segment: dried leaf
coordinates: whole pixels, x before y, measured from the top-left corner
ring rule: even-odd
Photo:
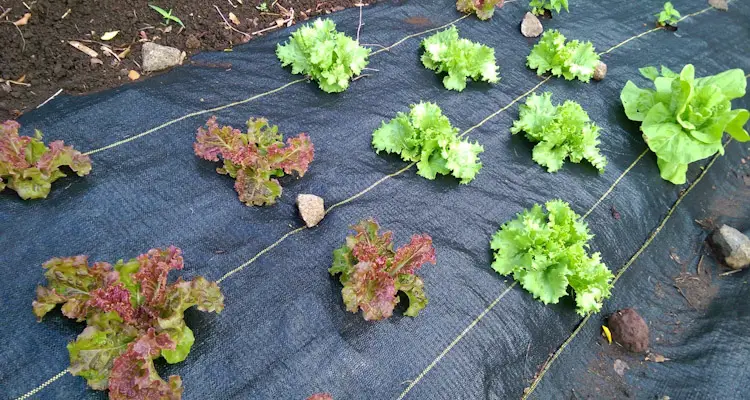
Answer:
[[[662,355],[654,353],[650,353],[646,356],[645,361],[650,361],[658,363],[662,363],[666,361],[670,361],[670,359]]]
[[[29,20],[32,15],[31,13],[25,13],[22,18],[21,18],[13,23],[16,26],[22,26],[27,24]]]
[[[279,18],[275,20],[277,27],[282,27],[286,22],[287,21],[281,18]]]
[[[112,40],[114,38],[118,35],[119,31],[119,30],[115,31],[112,31],[106,32],[101,36],[101,40],[106,41]]]
[[[118,58],[122,59],[128,56],[131,50],[131,48],[129,47],[127,48],[117,55]]]
[[[240,21],[236,15],[234,13],[230,12],[229,11],[228,17],[234,24],[239,26],[240,25]]]
[[[15,81],[18,83],[22,83],[25,82],[26,75],[25,74],[23,75]]]
[[[140,78],[140,73],[134,70],[130,70],[128,74],[128,78],[134,81]]]
[[[612,337],[611,332],[607,326],[603,325],[602,324],[603,335],[606,337],[609,344],[612,344]]]
[[[94,58],[98,57],[98,53],[92,49],[85,45],[77,41],[68,41],[69,44],[80,51],[83,52],[88,55],[92,58]]]

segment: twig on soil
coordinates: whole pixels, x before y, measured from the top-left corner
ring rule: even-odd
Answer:
[[[233,4],[232,0],[228,0],[229,4],[234,8],[235,8],[239,7],[237,6],[234,4]]]
[[[243,32],[233,27],[227,20],[221,12],[218,6],[214,5],[214,9],[215,8],[226,25],[228,27],[232,30],[245,36],[251,39],[252,35],[245,32]]]
[[[380,72],[380,70],[372,68],[368,68],[364,67],[366,68],[362,68],[362,70],[367,70],[371,71]]]
[[[362,74],[352,79],[352,81],[356,81],[360,79],[361,78],[367,77],[368,76],[372,76],[372,74]]]
[[[21,30],[16,24],[10,21],[0,21],[0,23],[7,23],[11,24],[15,27],[19,34],[22,40],[22,52],[26,51],[25,50],[26,43]]]
[[[23,86],[30,87],[31,85],[30,83],[26,83],[12,80],[8,80],[0,78],[0,83],[5,83],[18,85]]]
[[[693,309],[698,310],[698,309],[690,300],[684,293],[680,287],[675,285],[678,291],[682,296],[688,303]]]
[[[731,275],[736,273],[742,271],[741,269],[736,269],[738,270],[733,270],[729,271],[719,274],[720,277],[723,277]]]
[[[388,47],[378,44],[371,44],[368,43],[364,44],[359,44],[362,46],[370,46],[379,47],[383,49],[388,50]]]
[[[71,13],[72,9],[70,8],[68,8],[66,12],[60,17],[61,20],[64,19]]]
[[[13,8],[7,8],[6,10],[5,8],[1,15],[0,13],[0,18],[4,18],[12,9]],[[0,7],[1,10],[3,8],[1,7]]]
[[[363,4],[361,3],[357,4],[357,5],[359,8],[359,22],[357,30],[356,41],[358,43],[359,43],[360,35],[360,31],[363,24],[362,19],[363,8]]]
[[[36,107],[37,109],[43,106],[60,94],[63,90],[62,88],[46,100]]]

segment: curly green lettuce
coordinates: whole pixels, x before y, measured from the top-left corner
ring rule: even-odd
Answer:
[[[413,235],[409,243],[394,252],[391,231],[379,233],[379,224],[373,219],[366,219],[351,227],[356,234],[347,236],[345,245],[333,252],[333,264],[329,269],[330,275],[340,274],[340,281],[343,285],[342,296],[347,310],[356,314],[361,309],[365,320],[378,320],[389,318],[399,301],[398,292],[403,292],[409,300],[409,306],[403,315],[415,317],[428,303],[422,279],[415,272],[425,263],[436,264],[436,257],[431,237],[425,234]]]
[[[687,64],[679,75],[663,66],[660,71],[654,67],[641,68],[641,74],[653,82],[655,89],[641,89],[629,80],[620,95],[627,117],[633,121],[642,122],[640,129],[650,150],[656,154],[661,177],[674,184],[686,183],[686,173],[689,164],[712,156],[717,153],[724,155],[722,140],[725,131],[737,141],[748,142],[750,137],[744,127],[750,117],[750,111],[743,109],[732,109],[731,100],[745,96],[747,82],[742,69],[733,69],[711,76],[696,79],[694,65]]]
[[[160,378],[154,369],[153,360],[163,356],[169,364],[185,360],[195,339],[191,330],[184,321],[184,311],[193,306],[202,311],[220,313],[224,307],[224,298],[217,284],[199,276],[188,282],[181,279],[168,284],[167,274],[172,270],[183,269],[183,260],[180,249],[172,246],[165,249],[155,249],[127,261],[120,260],[114,266],[103,261],[90,265],[86,256],[54,258],[44,264],[48,286],[37,286],[37,297],[32,304],[33,311],[39,320],[61,303],[63,316],[82,322],[86,320],[87,326],[74,342],[68,344],[71,374],[85,378],[90,387],[96,390],[110,390],[110,399],[179,399],[182,393],[181,379],[177,376],[171,376],[168,383]]]
[[[467,14],[475,13],[480,20],[487,20],[491,19],[496,8],[502,7],[505,0],[457,0],[456,6],[458,11]]]
[[[367,66],[370,49],[360,46],[358,42],[352,39],[343,33],[337,31],[335,23],[329,19],[320,19],[305,25],[294,32],[288,42],[277,46],[276,54],[284,67],[291,65],[293,74],[303,74],[318,82],[320,88],[324,91],[330,93],[343,92],[348,88],[351,78],[360,74],[363,69]]]
[[[575,295],[576,311],[581,315],[600,310],[603,299],[609,298],[611,291],[613,275],[601,260],[599,253],[587,254],[588,242],[592,237],[585,222],[572,210],[568,204],[560,200],[553,200],[546,203],[546,211],[537,204],[517,215],[516,219],[506,222],[492,238],[491,247],[495,252],[492,266],[494,270],[503,275],[510,275],[537,299],[546,304],[557,304],[571,286]]]
[[[528,139],[537,143],[533,150],[533,160],[546,168],[550,172],[555,172],[562,167],[566,158],[575,163],[579,163],[584,159],[588,161],[602,173],[607,163],[607,159],[601,154],[599,148],[599,127],[591,121],[587,113],[578,103],[569,100],[561,105],[553,105],[551,99],[552,94],[547,92],[542,95],[532,94],[527,100],[525,105],[521,105],[519,120],[515,121],[511,129],[512,135],[523,131]]]
[[[543,15],[545,12],[545,10],[550,11],[555,11],[559,14],[562,8],[569,12],[568,5],[568,0],[531,0],[529,5],[532,9],[532,13],[536,15]]]
[[[459,138],[457,129],[453,128],[448,118],[443,115],[441,110],[435,103],[422,102],[412,106],[409,114],[399,112],[395,118],[387,123],[383,122],[382,126],[373,133],[372,143],[377,153],[384,151],[388,153],[400,154],[403,160],[416,162],[419,175],[431,180],[436,178],[437,174],[450,174],[459,179],[465,184],[473,180],[482,166],[478,156],[483,150],[483,146]]]
[[[435,34],[423,40],[422,45],[425,50],[421,58],[424,66],[429,69],[446,75],[443,80],[444,86],[450,90],[463,91],[467,85],[466,81],[470,78],[476,81],[483,81],[496,84],[499,80],[494,49],[484,45],[472,42],[467,39],[459,38],[459,33],[455,25],[450,28]]]
[[[544,32],[541,39],[533,48],[527,59],[527,65],[532,69],[536,69],[539,76],[548,72],[557,77],[561,76],[568,80],[578,79],[584,82],[589,82],[592,77],[599,62],[599,56],[595,51],[592,42],[581,42],[574,40],[566,42],[566,38],[559,31],[552,29]]]
[[[46,198],[50,192],[52,183],[66,175],[60,167],[66,167],[73,171],[79,176],[85,176],[91,172],[91,162],[89,157],[75,150],[70,146],[65,146],[63,141],[52,141],[47,148],[42,140],[42,133],[36,129],[35,137],[20,136],[18,132],[21,125],[9,119],[0,125],[0,192],[7,187],[16,191],[23,200]]]
[[[277,198],[281,196],[282,188],[277,178],[294,173],[301,177],[305,174],[314,157],[314,147],[308,135],[301,133],[296,137],[288,138],[285,145],[276,125],[271,126],[265,118],[247,120],[248,131],[244,134],[230,126],[220,127],[216,122],[216,117],[211,117],[207,122],[205,128],[199,128],[194,146],[195,155],[209,161],[223,161],[223,166],[216,169],[218,173],[228,175],[236,179],[235,188],[241,201],[250,206],[256,205],[260,206],[274,204]]]

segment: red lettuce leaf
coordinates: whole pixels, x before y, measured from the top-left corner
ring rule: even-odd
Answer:
[[[37,131],[35,137],[20,136],[18,132],[20,125],[14,121],[7,121],[0,125],[0,191],[7,187],[16,191],[21,198],[26,199],[46,198],[50,191],[52,183],[58,179],[67,175],[59,169],[66,166],[81,176],[89,174],[91,169],[91,162],[88,156],[79,152],[59,141],[52,142],[48,148],[43,144],[41,132]]]
[[[404,315],[415,316],[427,305],[427,299],[424,293],[424,283],[414,272],[425,263],[436,263],[435,252],[430,235],[414,235],[410,243],[394,252],[392,241],[392,232],[379,233],[379,226],[375,220],[367,219],[351,227],[356,233],[347,237],[345,245],[334,251],[333,266],[328,270],[331,275],[340,274],[340,281],[343,285],[342,297],[347,310],[355,313],[362,309],[364,320],[378,320],[389,318],[399,301],[398,292],[403,292],[409,297],[409,306]]]
[[[194,145],[195,155],[210,161],[222,161],[223,165],[216,171],[228,175],[236,179],[235,188],[241,201],[250,206],[273,205],[282,192],[282,187],[277,179],[285,174],[297,173],[300,177],[304,176],[314,156],[314,147],[307,135],[303,133],[296,137],[288,138],[285,146],[277,126],[271,126],[265,118],[247,120],[248,132],[243,133],[229,126],[220,127],[216,122],[216,117],[211,117],[204,127],[199,128]]]
[[[161,380],[153,369],[152,359],[163,356],[171,363],[183,361],[187,356],[195,339],[184,320],[184,311],[195,305],[200,311],[221,312],[224,307],[224,298],[217,284],[199,276],[187,282],[179,278],[172,284],[167,283],[169,271],[182,269],[184,265],[181,249],[171,246],[165,249],[153,249],[131,260],[118,262],[113,266],[106,263],[96,263],[90,267],[85,256],[52,259],[44,264],[49,285],[37,287],[37,298],[32,304],[34,312],[40,319],[60,303],[65,316],[87,322],[87,327],[76,340],[68,345],[71,362],[70,373],[86,378],[92,388],[100,390],[111,388],[110,397],[121,399],[179,398],[182,391],[180,377],[171,377],[168,383]]]
[[[159,356],[162,350],[174,349],[177,344],[166,334],[157,334],[152,327],[147,333],[128,345],[127,351],[114,360],[109,380],[109,399],[114,400],[153,400],[157,399],[172,400],[180,399],[183,391],[181,377],[174,375],[170,377],[168,383],[160,378],[154,367],[153,360]]]

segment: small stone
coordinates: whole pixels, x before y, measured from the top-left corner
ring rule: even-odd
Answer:
[[[710,5],[716,9],[723,11],[727,11],[728,9],[728,1],[726,0],[710,0],[708,1],[709,5]]]
[[[606,77],[607,71],[608,69],[606,64],[600,61],[594,71],[593,79],[597,81],[601,81],[602,80]]]
[[[142,47],[142,57],[143,61],[142,66],[142,70],[145,72],[160,71],[172,67],[181,63],[185,56],[185,53],[176,48],[156,44],[152,42],[145,42]]]
[[[127,75],[129,79],[134,81],[140,78],[140,74],[136,71],[134,70],[130,70]]]
[[[543,27],[539,19],[535,15],[530,12],[527,12],[524,17],[521,24],[521,33],[526,37],[536,37],[540,36],[543,32]]]
[[[648,349],[649,341],[649,330],[648,326],[641,316],[633,309],[627,308],[616,312],[609,316],[607,324],[612,334],[613,340],[621,345],[627,350],[638,353],[642,353]]]
[[[198,49],[202,46],[202,45],[201,41],[194,35],[189,35],[185,43],[186,48],[193,50]]]
[[[625,362],[617,358],[614,362],[613,367],[615,371],[620,377],[624,376],[627,369],[629,369],[629,365]]]
[[[722,225],[712,236],[712,240],[714,247],[727,266],[734,269],[741,269],[750,266],[750,239],[740,231],[727,225]]]
[[[92,67],[96,67],[103,64],[103,61],[98,58],[94,58],[96,57],[90,59],[90,63]]]
[[[299,194],[296,200],[300,215],[308,228],[314,227],[323,219],[325,215],[324,200],[318,196],[310,194]]]

